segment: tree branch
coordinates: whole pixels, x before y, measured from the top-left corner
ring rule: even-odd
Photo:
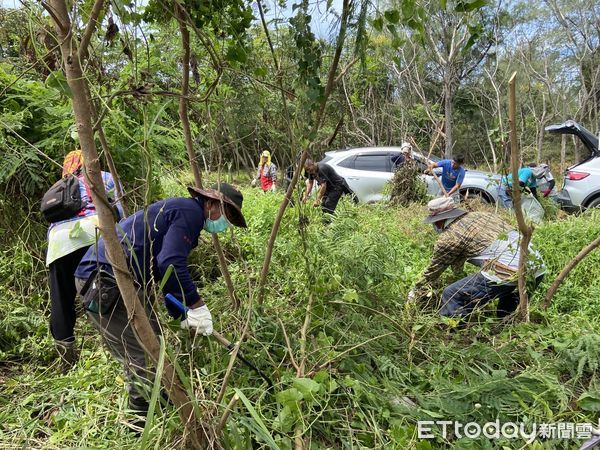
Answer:
[[[53,20],[56,15],[55,27],[61,44],[61,50],[67,81],[73,94],[73,108],[81,147],[84,157],[85,176],[91,187],[91,193],[98,215],[99,224],[104,240],[108,259],[111,263],[120,293],[136,336],[139,343],[156,365],[160,354],[160,344],[154,332],[144,308],[138,298],[138,293],[127,265],[123,248],[117,235],[112,209],[107,206],[107,200],[101,173],[98,154],[95,144],[92,123],[92,110],[87,93],[88,89],[75,43],[72,38],[71,25],[65,0],[50,0]],[[196,420],[192,405],[173,366],[169,361],[165,361],[162,380],[171,400],[178,409],[182,420],[188,431],[194,448],[204,448],[209,441],[208,435],[201,424]],[[60,24],[67,24],[66,29],[61,28]]]
[[[511,151],[512,187],[512,195],[514,208],[521,237],[520,244],[520,256],[518,268],[519,313],[525,322],[529,322],[529,313],[528,296],[526,290],[526,274],[529,245],[534,228],[526,223],[521,206],[521,195],[518,177],[518,172],[520,163],[516,122],[516,72],[514,72],[509,81],[509,118]]]
[[[581,249],[579,253],[563,268],[550,287],[545,298],[544,309],[548,308],[553,297],[561,284],[571,271],[590,253],[600,246],[600,235],[597,238],[585,247]]]
[[[270,234],[266,249],[265,257],[259,280],[258,293],[259,304],[263,302],[264,289],[269,269],[274,245],[283,216],[297,183],[303,166],[308,156],[311,143],[308,148],[304,149],[284,198],[281,204]],[[349,0],[344,0],[341,19],[340,30],[337,38],[335,54],[329,71],[327,83],[315,121],[309,136],[314,139],[320,127],[328,99],[334,85],[335,77],[346,34],[350,12]]]
[[[104,0],[95,0],[89,19],[88,23],[86,27],[80,43],[79,52],[79,58],[82,59],[86,58],[88,54],[87,50],[93,34],[96,29],[97,25],[97,20],[104,5]]]

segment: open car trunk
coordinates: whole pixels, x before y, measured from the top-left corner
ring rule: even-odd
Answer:
[[[545,131],[555,134],[571,134],[579,137],[585,147],[589,152],[582,161],[578,161],[575,165],[578,165],[586,161],[591,158],[600,156],[599,147],[599,140],[597,136],[578,123],[572,120],[569,120],[561,124],[550,125],[545,128]]]

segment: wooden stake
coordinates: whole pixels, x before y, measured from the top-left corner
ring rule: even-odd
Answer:
[[[516,124],[516,72],[514,72],[509,81],[509,119],[511,151],[512,192],[513,204],[521,236],[520,243],[520,257],[518,271],[519,313],[521,317],[525,322],[529,322],[529,311],[528,296],[526,290],[526,266],[528,255],[528,251],[533,231],[533,226],[528,225],[525,221],[524,215],[521,206],[521,194],[518,179],[518,173],[520,162],[520,154],[518,146],[518,140]]]

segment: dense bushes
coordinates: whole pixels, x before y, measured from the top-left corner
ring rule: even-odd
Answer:
[[[500,325],[484,310],[467,329],[443,331],[436,313],[413,315],[404,309],[405,295],[428,262],[436,235],[421,222],[426,209],[422,206],[395,209],[380,205],[355,205],[343,200],[334,223],[323,225],[320,211],[306,204],[287,210],[276,245],[264,303],[256,304],[256,284],[268,235],[282,196],[246,189],[244,208],[250,228],[222,239],[242,308],[233,312],[207,239],[192,256],[192,265],[215,319],[215,328],[236,339],[246,319],[251,322],[248,337],[241,350],[274,380],[273,391],[256,374],[238,362],[223,402],[228,402],[236,390],[242,396],[228,422],[224,438],[229,449],[274,445],[290,449],[297,432],[311,442],[311,448],[436,448],[459,444],[441,439],[417,443],[415,421],[441,419],[483,422],[496,419],[529,422],[592,421],[600,405],[597,378],[600,337],[593,326],[600,309],[600,282],[594,275],[600,265],[597,254],[584,261],[559,291],[548,314],[538,309],[542,296],[554,276],[590,237],[600,232],[596,212],[542,225],[536,229],[534,241],[545,257],[549,271],[542,288],[533,295],[533,323]],[[43,234],[34,234],[25,248],[18,239],[3,248],[0,290],[0,340],[4,365],[0,402],[12,408],[0,408],[3,440],[11,445],[50,448],[106,446],[138,447],[139,439],[125,432],[124,396],[120,369],[100,348],[99,337],[82,321],[77,330],[83,341],[83,357],[76,370],[65,377],[57,377],[45,324],[46,288],[40,262],[28,256],[27,247],[43,253]],[[210,339],[200,338],[191,343],[172,322],[166,334],[171,355],[175,355],[189,387],[195,389],[200,407],[211,411],[229,360],[228,354]],[[161,412],[150,420],[147,444],[177,447],[181,430],[176,413],[161,407]],[[522,447],[523,441],[462,441],[460,448]],[[161,183],[166,195],[185,195],[185,178],[167,178]],[[305,372],[299,377],[289,352],[297,364],[305,354]],[[551,448],[571,448],[574,442],[555,440]],[[310,317],[304,344],[302,330],[310,301]]]

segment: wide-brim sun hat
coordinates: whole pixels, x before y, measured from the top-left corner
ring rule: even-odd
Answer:
[[[441,197],[432,200],[427,204],[429,215],[424,219],[423,223],[431,224],[436,222],[459,217],[467,213],[467,211],[457,208],[454,200],[450,197]]]
[[[227,183],[218,183],[207,189],[202,189],[190,186],[187,188],[192,197],[201,197],[207,199],[211,199],[220,201],[225,204],[224,212],[228,221],[233,225],[238,227],[247,228],[247,225],[244,217],[242,211],[243,196],[241,192],[231,185]]]

